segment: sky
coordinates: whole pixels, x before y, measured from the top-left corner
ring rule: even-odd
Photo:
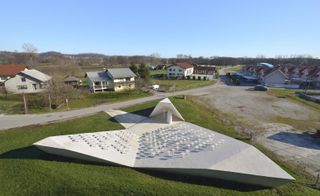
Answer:
[[[320,0],[314,0],[27,0],[2,0],[0,6],[0,50],[13,51],[22,51],[22,43],[32,43],[40,52],[55,51],[66,53],[100,53],[108,55],[149,55],[153,53],[158,53],[163,57],[174,57],[178,54],[209,57],[214,56],[254,57],[258,55],[263,55],[267,57],[273,57],[277,55],[294,55],[307,54],[320,58]]]

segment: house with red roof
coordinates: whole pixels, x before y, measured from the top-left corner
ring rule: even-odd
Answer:
[[[215,78],[216,70],[215,66],[202,66],[196,65],[195,64],[193,73],[190,78],[190,79],[205,80],[213,80]],[[188,76],[187,77],[188,79]]]
[[[175,63],[167,67],[167,77],[170,78],[185,78],[189,76],[190,77],[193,73],[194,69],[194,65],[190,63]]]
[[[22,71],[27,70],[27,66],[23,64],[0,64],[0,86],[3,86],[4,82],[9,79],[16,76],[16,75]]]

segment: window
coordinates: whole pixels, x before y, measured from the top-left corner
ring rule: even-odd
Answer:
[[[100,85],[100,82],[94,82],[95,85]]]
[[[17,89],[20,90],[22,90],[27,89],[27,85],[17,85]]]
[[[169,70],[170,71],[172,71],[171,67]]]
[[[37,90],[37,84],[32,84],[35,90]]]
[[[21,80],[22,82],[26,82],[26,78],[24,77],[22,77]]]
[[[182,69],[179,69],[179,72],[182,72]]]

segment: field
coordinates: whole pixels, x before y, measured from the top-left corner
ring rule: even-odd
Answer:
[[[151,95],[149,93],[140,91],[109,92],[97,93],[93,94],[86,92],[82,92],[77,90],[73,90],[72,97],[68,99],[68,105],[65,103],[61,105],[56,109],[52,109],[52,112],[59,111],[64,111],[70,109],[74,109],[93,106],[100,104],[106,103],[110,103],[133,99],[147,96]],[[11,114],[24,114],[24,108],[22,95],[15,95],[11,94],[7,96],[0,93],[0,113]],[[26,97],[28,105],[28,113],[41,113],[50,112],[46,96],[41,94],[27,94]]]
[[[166,79],[166,75],[165,77],[166,71],[164,70],[152,70],[154,71],[150,71],[150,75],[154,78],[151,81],[152,84],[157,84],[161,87],[160,88],[161,91],[170,92],[185,90],[195,88],[197,88],[214,84],[217,81],[203,80],[190,80],[182,79],[184,80],[176,79],[178,80],[170,79]]]
[[[151,83],[160,85],[160,89],[161,89],[167,92],[171,92],[185,90],[189,89],[202,87],[214,84],[217,81],[209,80],[169,80],[165,79],[161,80],[155,80],[155,79],[151,81],[153,82]]]
[[[239,72],[243,66],[244,65],[238,65],[236,66],[229,66],[225,67],[224,71],[227,73],[228,72]]]
[[[142,170],[136,170],[128,168],[101,165],[50,155],[40,151],[30,145],[43,138],[53,135],[67,134],[108,130],[121,129],[121,125],[113,121],[109,116],[104,113],[100,113],[91,116],[48,125],[25,127],[0,132],[0,176],[1,182],[0,191],[1,195],[253,195],[257,196],[262,195],[319,195],[319,191],[311,187],[311,178],[300,170],[299,168],[293,167],[279,160],[270,152],[264,152],[297,179],[295,182],[272,189],[258,187],[227,182],[219,180],[192,177],[179,175],[165,174]],[[236,132],[230,127],[224,125],[215,112],[208,110],[197,104],[192,97],[188,97],[187,100],[176,98],[170,98],[186,120],[194,123],[226,134],[248,142],[247,137]],[[149,113],[156,103],[155,101],[141,105],[137,105],[124,110],[139,113]]]

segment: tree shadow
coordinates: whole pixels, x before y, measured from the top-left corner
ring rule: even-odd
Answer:
[[[223,180],[203,177],[194,176],[167,172],[150,170],[151,169],[141,169],[131,168],[144,174],[158,178],[167,180],[181,182],[185,183],[205,186],[209,186],[226,189],[235,190],[243,192],[247,192],[265,189],[268,189],[265,187],[245,184]],[[54,161],[64,163],[72,163],[99,166],[125,167],[123,166],[111,164],[94,162],[54,155],[46,153],[34,146],[30,146],[26,147],[9,151],[0,155],[0,159],[18,159],[35,160]]]

